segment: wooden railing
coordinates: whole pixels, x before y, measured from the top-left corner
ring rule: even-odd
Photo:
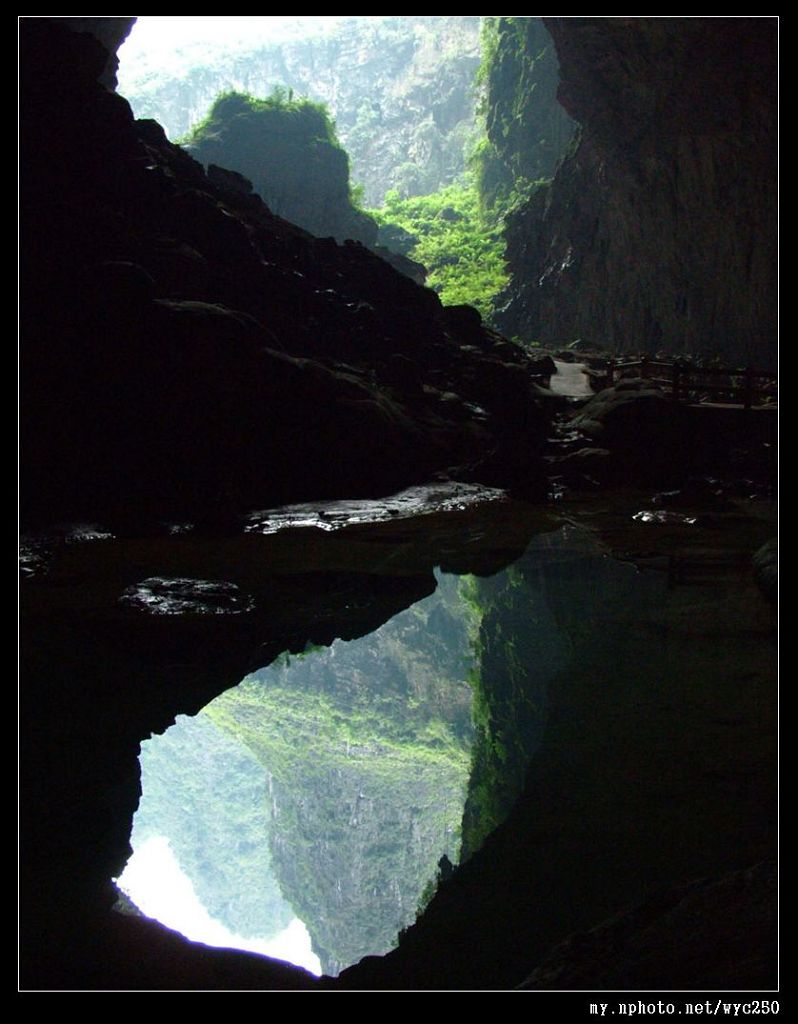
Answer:
[[[607,386],[611,386],[624,376],[636,376],[644,378],[661,387],[669,394],[673,401],[689,402],[707,398],[721,398],[725,403],[741,405],[744,409],[750,409],[760,397],[766,395],[775,401],[777,397],[777,374],[757,371],[750,367],[739,369],[700,367],[686,361],[676,360],[669,362],[643,357],[634,360],[620,361],[610,360],[607,367]]]

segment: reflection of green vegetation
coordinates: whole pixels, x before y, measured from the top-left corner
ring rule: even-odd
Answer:
[[[326,972],[334,972],[366,955],[388,951],[401,928],[413,920],[420,894],[444,852],[454,861],[458,857],[462,808],[469,764],[470,694],[465,678],[468,670],[467,615],[461,613],[456,581],[444,580],[436,594],[395,618],[371,636],[351,644],[338,642],[331,648],[260,671],[212,702],[202,713],[255,756],[268,780],[271,853],[283,894],[306,924]]]
[[[558,633],[546,623],[547,607],[533,577],[526,575],[523,562],[491,579],[470,578],[462,587],[465,599],[480,618],[479,629],[473,640],[475,667],[469,679],[474,693],[473,716],[475,732],[468,794],[463,820],[463,857],[469,857],[504,819],[521,791],[529,758],[540,736],[545,708],[545,685],[548,677],[560,660]]]
[[[307,925],[326,972],[334,972],[368,954],[386,952],[414,906],[425,881],[444,848],[455,856],[469,756],[446,723],[432,718],[414,732],[409,722],[382,717],[378,710],[347,710],[330,695],[250,679],[213,702],[204,713],[248,748],[267,771],[272,803],[272,855],[283,893]]]
[[[371,707],[366,702],[354,707],[344,706],[331,695],[269,685],[250,677],[239,686],[223,695],[206,708],[204,713],[216,724],[243,740],[265,765],[279,764],[287,768],[298,768],[309,747],[323,747],[329,765],[348,764],[353,746],[381,755],[370,767],[376,773],[390,775],[409,763],[444,767],[467,764],[463,739],[456,737],[450,724],[435,717],[415,723],[385,715],[378,703]],[[262,720],[269,719],[269,729],[261,731]]]

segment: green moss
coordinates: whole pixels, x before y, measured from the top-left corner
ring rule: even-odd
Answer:
[[[485,138],[474,154],[474,168],[483,203],[492,208],[497,205],[506,211],[516,199],[524,195],[529,185],[552,177],[557,165],[566,152],[574,131],[574,123],[557,101],[559,67],[553,42],[541,19],[536,17],[484,18],[482,30],[482,57],[477,79],[482,92],[479,111],[484,127]]]
[[[179,144],[189,147],[201,144],[216,133],[226,130],[234,119],[250,119],[253,115],[258,117],[264,126],[287,136],[293,135],[303,141],[314,140],[326,143],[341,150],[335,131],[335,125],[325,104],[313,101],[307,98],[294,98],[292,90],[277,86],[267,98],[259,99],[251,95],[235,91],[222,92],[213,103],[206,117],[185,136],[179,140]]]
[[[466,175],[461,183],[448,186],[430,195],[402,198],[398,189],[388,191],[383,209],[370,211],[380,225],[389,232],[397,225],[416,240],[405,253],[422,264],[428,269],[428,285],[439,293],[445,305],[466,304],[475,306],[486,319],[491,315],[494,298],[507,283],[499,224],[480,208],[479,194],[472,175]]]
[[[334,236],[340,243],[350,237],[371,246],[376,240],[377,228],[375,222],[359,208],[359,193],[350,186],[348,156],[338,141],[334,123],[325,105],[305,98],[294,98],[292,91],[278,87],[264,100],[237,92],[227,92],[217,97],[206,118],[183,139],[181,144],[206,166],[212,164],[236,171],[248,179],[273,212],[321,237]]]

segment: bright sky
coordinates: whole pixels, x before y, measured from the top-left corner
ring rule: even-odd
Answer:
[[[175,48],[213,45],[219,47],[238,48],[244,46],[251,48],[257,44],[279,41],[292,37],[319,34],[327,31],[340,21],[346,20],[345,16],[257,16],[235,17],[213,16],[202,17],[188,16],[140,16],[122,50],[122,56],[126,59],[140,51],[151,54],[155,51],[173,52]]]
[[[281,42],[287,39],[324,34],[349,16],[145,16],[138,19],[119,51],[120,66],[118,76],[120,93],[136,92],[140,84],[155,77],[180,77],[193,67],[206,63],[215,64],[221,54],[239,51],[249,52],[271,42]],[[357,16],[362,19],[381,20],[385,16]]]
[[[172,851],[167,837],[152,837],[136,849],[116,884],[146,916],[154,919],[192,940],[209,946],[242,949],[292,963],[318,976],[322,974],[320,960],[312,951],[310,937],[302,921],[295,917],[285,930],[271,940],[249,939],[237,936],[209,915],[198,899],[190,880],[183,872]]]
[[[276,41],[295,36],[318,35],[345,19],[341,14],[325,14],[320,16],[260,15],[256,17],[229,17],[159,16],[139,17],[125,45],[135,49],[137,45],[150,49],[157,48],[172,49],[176,44],[215,43],[220,46],[241,43],[251,44],[255,41]]]

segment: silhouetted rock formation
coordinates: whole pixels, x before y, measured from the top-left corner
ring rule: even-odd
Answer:
[[[533,406],[524,355],[478,327],[462,331],[437,298],[361,246],[315,238],[270,213],[241,177],[215,172],[210,180],[200,165],[170,142],[154,121],[134,122],[127,101],[98,85],[107,54],[91,35],[72,33],[45,19],[24,19],[22,46],[23,249],[22,253],[24,510],[35,516],[121,511],[148,514],[228,511],[314,497],[377,495],[466,464],[470,476],[498,482],[520,474],[531,480],[546,424]],[[397,355],[413,372],[396,375]]]
[[[330,115],[325,108],[306,99],[291,99],[283,90],[263,101],[238,93],[227,94],[216,100],[206,120],[196,128],[185,145],[188,152],[206,166],[210,164],[232,169],[251,181],[254,189],[274,213],[320,237],[332,236],[341,243],[350,238],[373,248],[377,238],[377,223],[355,206],[350,196],[349,158],[338,142]]]

